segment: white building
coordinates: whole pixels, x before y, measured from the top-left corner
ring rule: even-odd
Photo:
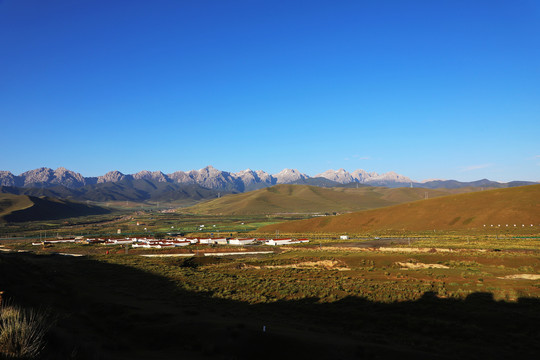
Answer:
[[[239,238],[235,239],[230,239],[229,242],[230,245],[245,245],[253,243],[257,239],[253,238],[237,239]]]
[[[289,244],[292,240],[292,238],[283,238],[281,239],[271,239],[266,241],[266,245],[278,246],[283,245]]]

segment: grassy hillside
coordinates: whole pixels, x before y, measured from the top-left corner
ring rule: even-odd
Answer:
[[[52,198],[45,197],[41,198],[31,196],[7,194],[0,194],[0,222],[18,222],[42,220],[60,219],[65,218],[81,216],[103,214],[108,213],[111,211],[101,207]]]
[[[400,230],[419,231],[436,229],[441,230],[482,229],[484,224],[504,227],[525,224],[529,226],[533,223],[537,228],[540,223],[540,184],[521,187],[483,191],[473,193],[453,195],[432,199],[417,201],[385,208],[365,211],[331,217],[324,217],[271,225],[261,228],[261,232],[273,232],[277,230],[288,233],[327,232],[363,232],[377,230]]]
[[[237,215],[260,214],[293,213],[320,213],[349,212],[384,207],[422,199],[427,196],[432,197],[448,195],[448,191],[416,188],[385,188],[371,187],[349,188],[327,188],[305,185],[277,185],[272,187],[246,193],[230,195],[217,199],[212,200],[180,210],[185,213],[216,215]]]

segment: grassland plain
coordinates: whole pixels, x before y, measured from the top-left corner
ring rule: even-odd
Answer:
[[[38,240],[51,239],[57,236],[116,237],[128,236],[137,237],[165,237],[170,233],[199,236],[242,236],[257,229],[262,226],[292,220],[305,219],[310,217],[305,215],[271,215],[239,216],[235,215],[227,216],[216,216],[180,214],[153,210],[155,211],[116,211],[110,214],[89,216],[51,221],[37,221],[22,223],[14,223],[0,224],[0,239],[14,238],[18,239],[23,238],[30,242]]]
[[[460,230],[465,231],[504,231],[515,227],[524,227],[536,229],[540,227],[540,184],[520,187],[484,191],[472,193],[446,196],[438,198],[411,202],[404,204],[330,217],[323,217],[262,227],[257,231],[273,233],[277,230],[286,233],[315,233],[319,232],[334,233],[342,232],[361,233],[376,231],[427,231],[431,230],[444,231]]]
[[[479,189],[467,188],[457,190],[412,188],[391,188],[371,187],[349,188],[340,187],[332,188],[327,188],[305,185],[277,185],[271,187],[245,193],[229,195],[220,198],[207,201],[191,207],[179,209],[181,213],[205,214],[210,215],[241,215],[291,213],[323,213],[346,212],[377,208],[423,199],[427,197],[437,197],[447,195],[458,191],[462,192],[479,191]]]
[[[134,254],[91,255],[85,258],[71,258],[48,254],[12,253],[0,254],[0,286],[10,300],[29,308],[47,308],[57,319],[47,339],[44,359],[93,359],[164,358],[273,359],[280,357],[331,359],[388,358],[397,356],[423,358],[499,358],[532,357],[540,351],[537,323],[540,319],[540,281],[515,275],[540,275],[540,262],[537,251],[477,251],[410,253],[405,251],[388,253],[374,250],[359,251],[329,246],[291,246],[271,255],[221,258],[197,257],[187,259],[169,258],[144,258]]]
[[[5,247],[28,252],[0,253],[0,287],[4,299],[27,308],[45,308],[56,320],[48,335],[43,359],[176,359],[180,357],[196,359],[271,359],[287,357],[302,359],[423,358],[533,358],[540,352],[538,321],[540,317],[540,264],[538,234],[530,229],[480,229],[476,231],[444,227],[435,233],[429,230],[415,231],[392,230],[394,237],[373,240],[374,235],[387,230],[363,230],[361,239],[337,240],[342,231],[291,233],[295,236],[307,235],[313,241],[307,244],[282,247],[252,247],[248,249],[275,250],[267,255],[241,255],[219,258],[203,256],[205,252],[230,250],[234,247],[210,247],[202,245],[173,251],[194,253],[192,258],[147,258],[139,255],[173,252],[153,250],[129,250],[116,246],[69,244],[40,247],[30,245],[31,238],[2,241]],[[242,215],[214,216],[140,211],[136,213],[74,220],[69,226],[60,222],[49,224],[65,234],[90,233],[113,233],[119,228],[123,234],[163,234],[167,231],[192,233],[200,236],[240,234],[274,236],[275,232],[256,233],[261,225],[304,217],[299,215],[290,216]],[[516,193],[510,194],[523,209],[537,209],[524,199],[535,192]],[[479,209],[492,208],[494,204],[474,197],[462,203],[481,203]],[[79,253],[86,257],[66,257],[54,253]],[[451,199],[454,195],[412,204]],[[35,236],[39,226],[24,233]],[[506,204],[505,195],[496,197],[500,203]],[[485,191],[461,196],[489,194]],[[460,198],[450,204],[463,202]]]

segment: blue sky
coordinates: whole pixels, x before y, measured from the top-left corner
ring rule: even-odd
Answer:
[[[17,174],[37,167],[64,167],[92,177],[114,169],[127,173],[149,170],[172,171],[198,169],[210,164],[221,170],[261,169],[273,173],[291,167],[313,176],[330,168],[361,169],[380,172],[394,171],[417,180],[439,178],[467,181],[487,178],[500,181],[519,180],[540,181],[540,2],[534,0],[484,1],[382,1],[161,0],[149,1],[53,0],[0,0],[0,117],[1,139],[0,168]]]

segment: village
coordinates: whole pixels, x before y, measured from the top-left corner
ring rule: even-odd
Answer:
[[[38,242],[33,242],[32,245],[37,246],[43,246],[64,243],[97,244],[107,246],[119,245],[128,246],[135,248],[141,248],[168,249],[193,245],[231,245],[235,246],[256,245],[265,245],[276,246],[305,243],[309,243],[309,239],[305,238],[298,239],[290,238],[263,239],[259,238],[227,238],[223,237],[217,238],[211,238],[203,237],[199,238],[193,237],[176,237],[173,239],[165,239],[128,237],[116,239],[95,238],[73,237],[73,238],[49,240]]]

